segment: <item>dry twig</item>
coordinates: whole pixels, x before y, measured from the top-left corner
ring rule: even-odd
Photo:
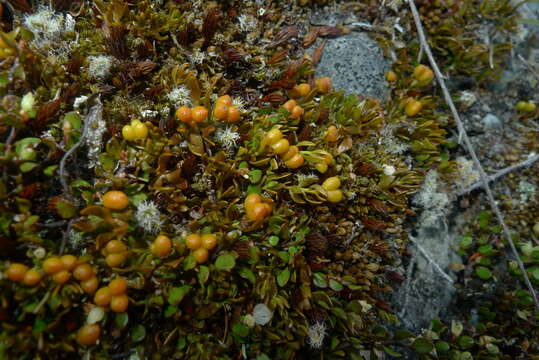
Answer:
[[[459,131],[459,143],[463,140],[464,144],[468,151],[475,165],[479,172],[482,186],[485,190],[492,209],[496,216],[499,223],[502,228],[503,233],[515,256],[520,270],[524,278],[526,285],[532,296],[536,308],[539,312],[539,303],[536,292],[528,276],[527,272],[515,246],[508,228],[505,222],[502,214],[495,200],[489,185],[489,178],[482,167],[480,162],[474,150],[470,140],[465,130],[462,122],[443,80],[442,75],[432,53],[427,41],[419,15],[417,8],[413,0],[408,0],[409,5],[412,13],[417,30],[420,43],[427,55],[430,64],[442,89],[445,100],[453,115]]]

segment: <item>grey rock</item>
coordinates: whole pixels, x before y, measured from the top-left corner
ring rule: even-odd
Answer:
[[[487,129],[491,129],[500,127],[502,124],[502,122],[496,115],[489,113],[483,117],[482,122],[483,126]]]
[[[377,98],[383,101],[387,99],[389,95],[389,88],[385,79],[385,75],[389,68],[389,61],[384,57],[381,49],[376,42],[364,33],[355,33],[333,39],[329,39],[326,45],[320,62],[317,67],[316,76],[330,76],[336,89],[342,89],[349,93],[361,94]]]

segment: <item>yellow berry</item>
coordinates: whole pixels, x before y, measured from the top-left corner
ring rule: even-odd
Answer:
[[[110,281],[108,287],[112,296],[116,296],[124,294],[127,290],[127,283],[125,279],[121,277],[119,277]]]
[[[405,107],[405,111],[408,116],[414,116],[418,114],[421,110],[423,106],[421,102],[417,100],[410,100],[406,105]]]
[[[92,276],[88,279],[80,282],[81,287],[85,293],[90,295],[95,293],[95,292],[99,285],[99,282],[96,276]]]
[[[43,269],[46,274],[51,275],[59,272],[63,270],[64,270],[64,265],[60,258],[56,257],[53,257],[46,259],[43,264]]]
[[[331,78],[327,77],[324,77],[316,79],[316,83],[318,91],[322,93],[322,94],[326,94],[330,92],[332,89],[332,83]]]
[[[160,257],[164,257],[170,254],[172,247],[172,243],[170,238],[164,235],[159,235],[154,241],[152,245],[151,252],[152,250],[153,255]]]
[[[124,209],[128,206],[129,202],[127,195],[124,192],[116,190],[111,190],[104,194],[102,200],[105,207],[112,210],[120,210]]]
[[[295,119],[299,119],[303,114],[304,113],[304,109],[301,106],[297,105],[295,106],[294,106],[291,112],[291,118]]]
[[[430,67],[423,65],[419,65],[414,68],[413,74],[415,78],[421,85],[425,85],[429,83],[433,80],[434,74]]]
[[[24,278],[28,270],[28,268],[26,265],[18,263],[11,263],[6,272],[7,277],[12,281],[21,282]]]
[[[114,312],[125,312],[127,309],[129,300],[126,294],[120,294],[122,295],[114,296],[112,297],[110,303],[110,309]]]
[[[216,104],[214,110],[213,114],[219,121],[223,121],[227,119],[229,107],[227,105],[223,104]]]
[[[136,120],[132,122],[132,125],[136,139],[145,139],[148,135],[148,127],[143,123],[139,121]]]
[[[43,276],[42,277],[42,273],[35,269],[29,269],[25,274],[23,279],[23,283],[28,286],[34,286],[38,284],[41,280]]]
[[[231,99],[230,95],[223,95],[216,100],[216,104],[223,105],[227,106],[227,107],[232,105],[232,97]]]
[[[94,303],[99,306],[105,307],[108,306],[111,300],[112,296],[109,287],[103,287],[98,290],[97,291],[94,296]]]
[[[81,327],[77,333],[76,338],[77,342],[81,345],[88,346],[96,344],[100,336],[101,330],[98,324],[88,324]]]
[[[294,169],[301,167],[304,163],[304,158],[302,154],[298,153],[291,158],[285,161],[284,163],[287,168]]]
[[[311,90],[311,88],[309,84],[307,83],[303,83],[294,87],[294,93],[298,95],[299,97],[303,97],[307,95],[308,95]]]
[[[325,180],[322,184],[322,187],[326,190],[335,190],[341,187],[341,182],[339,178],[335,176],[334,177],[330,177]]]
[[[126,251],[127,251],[127,246],[120,240],[112,240],[107,243],[107,244],[105,248],[108,253],[111,254],[115,254],[122,253]]]
[[[283,104],[283,108],[284,108],[290,113],[292,113],[293,108],[297,105],[296,101],[291,99],[292,100],[289,100]]]
[[[273,151],[276,155],[280,155],[284,154],[288,151],[289,147],[289,143],[287,139],[282,139],[271,145],[271,147]]]
[[[186,246],[191,250],[196,250],[200,248],[202,243],[201,238],[202,237],[198,234],[191,234],[186,237]]]
[[[200,247],[202,248],[196,249],[198,250],[193,251],[193,255],[197,263],[201,264],[202,263],[206,262],[209,256],[209,253],[207,249]]]
[[[202,247],[208,250],[212,250],[217,244],[217,236],[216,238],[215,234],[204,234],[201,236],[202,246]]]
[[[65,270],[61,270],[53,275],[52,278],[53,281],[59,284],[63,284],[70,280],[71,274],[69,271]]]
[[[244,202],[244,206],[245,210],[247,213],[251,212],[254,207],[258,204],[262,202],[262,198],[259,194],[251,193],[245,198]]]
[[[110,254],[106,256],[105,260],[108,266],[113,267],[118,267],[123,264],[126,260],[126,255],[122,253],[118,253],[120,254]]]
[[[396,73],[392,71],[388,71],[386,75],[386,80],[389,82],[396,82],[398,77]]]
[[[74,269],[77,265],[77,257],[74,257],[76,256],[69,254],[68,254],[61,256],[60,259],[63,264],[65,269],[70,271]]]
[[[289,147],[288,151],[284,154],[282,156],[282,160],[285,161],[289,160],[297,154],[299,153],[299,149],[297,146],[293,145]]]
[[[226,121],[229,123],[234,123],[238,122],[241,116],[241,114],[239,110],[235,107],[233,106],[231,106],[228,108]]]
[[[90,279],[94,274],[94,271],[92,266],[88,263],[85,263],[77,265],[73,271],[73,275],[77,280],[82,281],[86,281]]]
[[[271,145],[275,143],[283,138],[283,134],[280,129],[277,128],[273,128],[267,133],[264,139],[266,144]]]
[[[325,133],[324,137],[326,141],[331,142],[336,142],[338,138],[338,130],[334,125],[330,125],[332,126],[329,126]]]
[[[328,164],[325,162],[319,162],[315,164],[315,169],[321,173],[325,173],[328,169]]]
[[[125,140],[129,141],[133,141],[137,138],[133,126],[129,125],[125,125],[122,129],[122,135]]]
[[[260,221],[264,219],[271,214],[272,209],[270,205],[266,203],[257,203],[249,210],[251,211],[246,211],[247,218],[252,221],[255,222]]]
[[[336,203],[341,201],[343,197],[343,194],[341,190],[339,189],[335,189],[337,190],[331,190],[327,191],[327,197],[328,201],[332,203]]]

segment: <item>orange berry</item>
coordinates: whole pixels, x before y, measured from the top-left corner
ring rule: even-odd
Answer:
[[[43,269],[45,273],[51,275],[57,273],[62,270],[64,270],[64,263],[57,257],[52,257],[47,259],[46,259],[43,264]]]
[[[19,282],[23,281],[24,278],[28,270],[28,268],[26,265],[18,263],[12,263],[8,268],[6,271],[6,274],[9,279],[13,281]]]
[[[53,275],[52,278],[53,281],[59,284],[63,284],[70,280],[71,274],[69,271],[65,270],[61,270]]]
[[[198,123],[205,121],[208,116],[208,111],[205,107],[201,106],[195,106],[192,110],[192,116],[193,122]]]
[[[89,346],[96,344],[100,336],[101,330],[99,325],[94,323],[95,324],[88,324],[81,327],[77,333],[76,338],[77,342],[81,345]]]
[[[40,271],[33,269],[29,269],[25,274],[23,279],[23,283],[28,286],[34,286],[38,284],[41,280],[43,276],[42,275]]]
[[[334,125],[330,125],[332,126],[329,126],[325,133],[324,137],[326,141],[331,142],[336,142],[338,138],[338,130]]]
[[[398,77],[396,73],[392,71],[388,71],[386,75],[386,80],[389,82],[393,82],[397,81]]]
[[[104,194],[102,200],[105,207],[112,210],[120,210],[124,209],[128,206],[129,202],[127,195],[124,192],[116,190],[111,190]]]
[[[193,255],[196,261],[200,264],[206,262],[209,256],[209,253],[207,249],[200,247],[202,248],[196,249],[198,250],[193,251]]]
[[[287,168],[294,169],[301,167],[304,163],[304,159],[303,155],[298,153],[299,154],[296,154],[291,158],[285,161],[284,163]]]
[[[126,255],[122,253],[119,254],[117,253],[113,254],[110,254],[106,256],[105,260],[108,266],[113,267],[118,267],[123,264],[126,260]]]
[[[127,251],[127,246],[120,240],[112,240],[107,243],[107,244],[105,248],[108,253],[111,254],[123,253],[123,252]]]
[[[128,297],[126,294],[122,294],[117,296],[113,296],[110,302],[110,309],[115,312],[124,312],[127,310],[129,301]]]
[[[284,108],[290,113],[292,113],[293,108],[297,105],[296,101],[291,99],[292,100],[289,100],[283,104],[283,108]]]
[[[176,110],[176,115],[178,119],[182,122],[189,124],[191,124],[193,120],[192,115],[192,111],[189,107],[185,106],[182,106]]]
[[[97,291],[94,296],[94,303],[99,306],[105,307],[109,305],[110,302],[112,297],[111,292],[108,286],[107,287],[103,287],[97,290]]]
[[[304,111],[304,110],[301,106],[297,105],[295,106],[294,106],[291,112],[291,114],[290,116],[294,119],[298,119],[303,115]]]
[[[219,121],[223,121],[227,119],[228,113],[228,106],[223,104],[216,104],[214,110],[213,114]]]
[[[272,128],[271,130],[267,132],[264,138],[264,144],[271,145],[283,138],[283,133],[277,128]]]
[[[154,241],[152,244],[151,249],[152,254],[158,257],[164,257],[170,254],[172,247],[172,243],[170,238],[164,235],[159,235]]]
[[[262,202],[262,197],[259,195],[255,193],[248,194],[244,201],[244,207],[246,212],[250,212],[257,204]]]
[[[311,90],[311,88],[309,84],[307,83],[303,83],[298,85],[293,89],[294,91],[294,93],[301,97],[308,95]]]
[[[61,255],[60,259],[63,264],[65,269],[70,271],[74,269],[76,267],[77,263],[77,257],[74,257],[76,256],[69,254],[67,254],[62,256]]]
[[[271,212],[271,207],[269,204],[265,203],[258,203],[254,205],[255,206],[251,209],[252,210],[247,212],[247,215],[248,219],[254,222],[260,221],[266,218]]]
[[[230,106],[228,109],[226,122],[227,121],[229,123],[234,123],[238,122],[241,116],[241,114],[239,110],[235,107],[234,106]]]
[[[196,250],[200,248],[202,242],[201,241],[201,236],[198,234],[191,234],[186,237],[186,246],[191,250]]]
[[[96,276],[93,276],[88,279],[80,283],[81,287],[85,293],[90,294],[88,295],[94,294],[97,288],[98,288],[99,282]]]
[[[127,290],[127,283],[125,279],[120,277],[114,279],[109,283],[108,287],[112,296],[116,296],[124,294]]]
[[[322,94],[326,94],[330,92],[332,89],[332,83],[331,78],[327,77],[324,77],[316,79],[316,83],[318,91],[322,93]]]
[[[201,236],[202,246],[204,248],[208,250],[210,250],[216,247],[217,243],[217,238],[215,234],[205,234]]]
[[[408,102],[405,106],[405,111],[408,116],[414,116],[420,112],[423,106],[421,102],[413,99],[412,100]]]
[[[80,281],[86,281],[90,279],[94,274],[94,270],[92,266],[88,263],[84,263],[77,265],[73,271],[73,274],[74,278]]]
[[[224,95],[220,97],[216,100],[216,105],[224,105],[228,107],[229,106],[232,104],[232,98],[228,95]]]

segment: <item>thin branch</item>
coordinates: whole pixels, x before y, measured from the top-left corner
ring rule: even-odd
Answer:
[[[410,236],[409,239],[412,241],[419,251],[428,262],[433,265],[434,268],[439,272],[441,276],[445,279],[451,284],[453,285],[454,282],[452,278],[444,272],[442,268],[437,264],[429,253],[414,239]]]
[[[513,171],[526,167],[530,166],[534,163],[539,160],[539,154],[535,154],[537,155],[530,156],[525,160],[517,164],[504,168],[489,176],[487,178],[488,181],[491,182]],[[479,181],[458,192],[458,196],[464,195],[478,188],[482,187],[482,183]]]
[[[67,241],[71,233],[72,227],[72,225],[75,219],[71,219],[68,223],[67,228],[63,233],[61,245],[59,251],[59,255],[63,254]]]
[[[413,0],[408,0],[409,5],[413,16],[420,42],[424,48],[444,95],[445,100],[450,108],[459,131],[459,144],[461,137],[475,165],[479,172],[482,184],[485,190],[492,209],[496,216],[505,237],[508,242],[515,257],[527,287],[531,294],[536,308],[539,312],[539,301],[535,290],[530,280],[526,270],[517,250],[505,221],[489,186],[489,182],[488,177],[483,168],[475,152],[458,113],[455,106],[443,81],[442,76],[428,44],[417,9]]]

